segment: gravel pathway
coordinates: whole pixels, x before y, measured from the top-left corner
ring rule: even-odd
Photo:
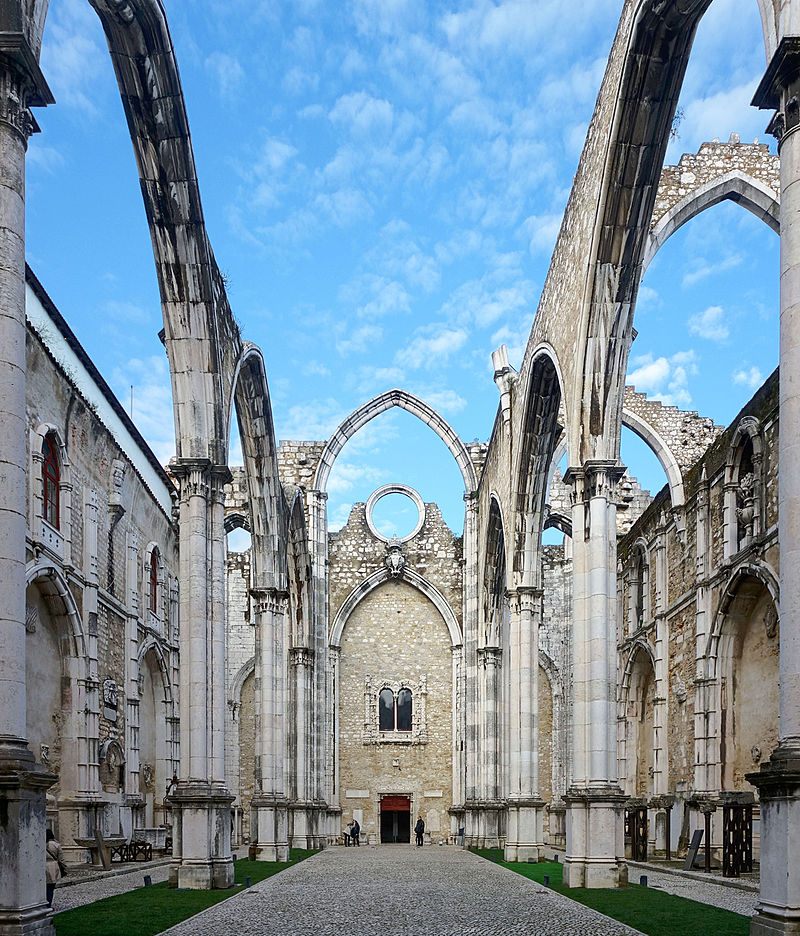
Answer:
[[[638,932],[546,889],[524,877],[456,847],[425,847],[396,845],[328,849],[166,931],[171,936],[325,936],[351,931],[361,936],[637,936]]]

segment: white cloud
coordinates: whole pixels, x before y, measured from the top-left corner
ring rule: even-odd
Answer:
[[[169,366],[165,355],[156,355],[144,359],[132,358],[124,365],[116,367],[112,373],[111,384],[119,400],[123,402],[126,410],[130,408],[131,385],[133,388],[133,421],[162,464],[166,464],[175,453],[175,429]]]
[[[109,66],[107,49],[92,37],[103,35],[96,15],[89,5],[81,0],[63,0],[58,4],[54,4],[45,28],[41,57],[42,70],[59,105],[74,108],[92,116],[99,114],[99,89],[109,87],[101,80]]]
[[[297,404],[283,411],[284,415],[276,420],[276,435],[279,440],[327,440],[344,418],[346,414],[339,402],[331,397],[325,399],[314,399],[302,404]]]
[[[356,328],[346,337],[336,342],[336,349],[340,355],[346,355],[354,353],[366,351],[382,339],[383,335],[383,329],[378,326],[370,324],[365,324]]]
[[[354,136],[361,137],[372,135],[384,135],[391,132],[394,118],[392,105],[386,99],[378,99],[361,91],[339,97],[328,115],[332,123],[346,126]]]
[[[429,390],[415,388],[412,392],[427,403],[435,410],[441,413],[456,413],[461,411],[467,406],[467,402],[462,396],[452,389],[436,390],[431,391]]]
[[[310,360],[305,363],[302,368],[303,374],[307,376],[319,376],[323,377],[330,376],[330,371],[328,367],[321,363],[315,360]]]
[[[647,393],[649,397],[660,400],[666,405],[673,405],[685,408],[689,406],[692,400],[688,386],[689,376],[697,374],[696,355],[692,349],[674,354],[668,358],[663,356],[656,358],[651,352],[632,359],[633,370],[629,370],[625,383],[632,386],[639,392]]]
[[[234,94],[244,82],[245,74],[243,67],[235,57],[220,51],[214,51],[205,60],[205,68],[215,80],[220,97],[226,98]]]
[[[414,370],[423,367],[435,366],[446,360],[453,354],[460,350],[467,340],[469,334],[467,330],[463,328],[442,326],[441,322],[430,326],[424,326],[417,330],[417,334],[406,347],[399,350],[395,356],[396,363]]]
[[[530,255],[534,256],[541,254],[549,255],[553,250],[561,225],[563,213],[548,213],[541,215],[530,215],[520,226],[520,230],[528,238]]]
[[[721,306],[716,305],[707,307],[703,312],[697,313],[691,316],[688,321],[689,332],[711,341],[722,343],[728,339],[730,332],[729,328],[725,322],[725,313]]]
[[[694,269],[684,275],[682,282],[683,287],[691,286],[703,279],[724,272],[741,264],[743,259],[741,255],[733,254],[716,263],[709,263],[705,260],[700,258],[692,264]]]
[[[734,372],[732,378],[734,384],[746,386],[749,390],[754,390],[762,384],[764,379],[763,374],[757,366],[753,366],[749,368],[743,368]]]

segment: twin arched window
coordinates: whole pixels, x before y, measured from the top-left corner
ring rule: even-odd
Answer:
[[[43,490],[43,516],[46,522],[56,530],[60,530],[60,506],[59,502],[60,470],[58,458],[58,444],[53,434],[49,432],[45,437],[42,445],[43,463],[42,468]]]
[[[379,731],[405,731],[410,732],[412,728],[412,691],[406,688],[400,689],[396,696],[392,689],[384,687],[379,696]]]

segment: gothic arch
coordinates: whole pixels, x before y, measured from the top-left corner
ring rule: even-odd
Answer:
[[[233,401],[239,425],[240,437],[245,465],[250,505],[249,531],[252,537],[251,561],[252,565],[252,588],[281,587],[285,576],[286,548],[285,503],[279,477],[277,462],[277,449],[269,393],[263,356],[259,348],[247,342],[235,367]],[[229,532],[229,517],[225,518],[225,531]],[[227,421],[226,440],[229,436],[230,419]]]
[[[310,591],[311,569],[303,493],[298,489],[295,493],[289,512],[287,551],[287,558],[290,628],[290,646],[308,646],[312,638],[310,612]]]
[[[330,647],[340,647],[343,631],[348,619],[358,604],[370,593],[392,577],[390,571],[385,568],[374,572],[351,591],[337,612],[331,627]],[[453,647],[461,646],[463,642],[460,625],[448,601],[434,585],[410,568],[403,569],[402,580],[417,589],[431,601],[440,613],[448,629]]]
[[[140,646],[137,658],[137,665],[140,673],[146,656],[151,650],[157,663],[162,682],[162,686],[164,690],[164,697],[163,701],[169,705],[173,703],[174,699],[168,664],[161,644],[151,634]]]
[[[539,572],[537,559],[542,530],[545,522],[544,508],[549,486],[554,458],[562,432],[558,417],[562,396],[561,374],[554,351],[549,345],[542,345],[534,353],[525,390],[519,448],[513,471],[514,534],[512,567],[515,578],[526,586],[538,582]]]
[[[239,527],[250,533],[251,529],[251,523],[248,515],[241,511],[231,511],[226,513],[224,523],[224,528],[226,535]]]
[[[406,391],[399,389],[392,389],[369,401],[351,414],[341,423],[325,446],[315,474],[314,489],[322,492],[326,490],[328,479],[335,460],[349,439],[375,417],[395,407],[406,410],[426,424],[440,437],[455,459],[461,472],[466,492],[471,493],[477,488],[477,479],[474,467],[464,444],[445,420],[425,402]]]
[[[722,591],[709,636],[706,651],[706,665],[708,678],[715,678],[724,643],[726,619],[735,601],[742,594],[742,587],[749,579],[756,580],[769,595],[777,616],[780,612],[780,588],[778,578],[771,568],[764,563],[749,562],[738,566],[731,575]]]
[[[507,601],[506,593],[508,585],[507,545],[500,502],[496,494],[491,492],[489,502],[489,513],[486,530],[482,573],[483,617],[486,644],[492,646],[500,646],[503,638],[502,631],[504,607]]]
[[[242,689],[247,678],[255,672],[255,656],[251,656],[247,661],[238,671],[231,685],[229,704],[236,704],[241,697]]]
[[[710,181],[690,192],[669,210],[654,226],[647,239],[642,262],[642,273],[646,270],[656,253],[679,228],[705,210],[714,206],[727,199],[733,201],[748,210],[765,223],[776,233],[780,233],[779,203],[770,187],[741,170],[736,169]]]
[[[54,621],[59,628],[63,658],[72,657],[88,665],[85,640],[80,613],[72,593],[60,569],[52,563],[39,561],[28,565],[26,572],[26,587],[34,584],[46,599]]]
[[[671,503],[673,507],[683,506],[685,502],[685,492],[681,470],[675,457],[668,445],[657,431],[647,422],[634,412],[623,407],[621,423],[630,429],[646,443],[654,453],[665,472],[670,490]]]

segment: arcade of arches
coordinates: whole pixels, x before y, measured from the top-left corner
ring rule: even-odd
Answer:
[[[53,103],[38,61],[47,0],[0,0],[0,297],[0,400],[4,455],[0,502],[0,855],[0,933],[51,933],[40,847],[46,821],[55,825],[71,862],[85,860],[94,830],[172,844],[171,882],[190,889],[231,886],[231,842],[246,843],[256,859],[287,860],[289,847],[332,847],[353,817],[368,841],[405,840],[414,814],[422,814],[431,841],[502,847],[511,861],[535,858],[557,845],[568,887],[615,887],[627,877],[622,812],[631,797],[649,812],[650,849],[681,851],[710,810],[714,858],[722,848],[721,807],[730,800],[753,802],[762,894],[753,933],[800,932],[800,868],[790,850],[800,834],[800,587],[800,410],[800,250],[799,205],[800,2],[760,0],[768,64],[755,104],[771,112],[781,157],[756,144],[710,142],[666,170],[661,165],[694,30],[709,0],[627,0],[521,368],[512,369],[503,346],[492,355],[500,406],[487,443],[465,444],[427,403],[397,388],[363,404],[326,440],[277,443],[262,353],[239,333],[206,233],[175,53],[160,0],[91,0],[106,33],[132,134],[159,279],[176,418],[176,456],[164,472],[24,261],[25,140],[36,129],[29,108]],[[675,229],[726,197],[755,213],[781,236],[781,324],[780,365],[727,429],[623,387],[642,269]],[[395,406],[419,418],[437,434],[462,476],[465,508],[463,534],[448,530],[438,509],[400,482],[355,507],[341,531],[328,531],[327,479],[343,447],[370,421]],[[663,465],[668,484],[652,498],[628,475],[618,456],[622,424],[643,436]],[[389,492],[411,497],[420,520],[408,537],[387,539],[371,520],[372,507]],[[235,408],[245,465],[228,466],[229,419]],[[246,552],[226,552],[226,534],[241,525],[252,535]],[[100,389],[101,410],[85,405],[75,374]],[[542,530],[552,525],[565,534],[561,546],[542,545]]]

